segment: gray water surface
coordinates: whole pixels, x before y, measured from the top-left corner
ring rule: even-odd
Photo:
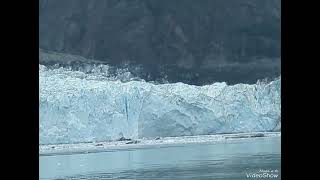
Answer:
[[[138,149],[96,153],[47,156],[39,156],[40,166],[40,179],[126,179],[141,179],[145,180],[162,179],[179,179],[183,180],[188,179],[224,179],[229,180],[236,179],[280,179],[281,173],[281,145],[280,137],[275,137],[271,138],[262,138],[240,139],[212,144],[192,144],[167,147]],[[260,178],[256,177],[260,174]],[[251,175],[256,175],[255,178]]]

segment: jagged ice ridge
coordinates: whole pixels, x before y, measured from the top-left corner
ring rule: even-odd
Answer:
[[[155,84],[143,81],[134,81],[122,82],[115,77],[111,78],[102,78],[97,74],[89,74],[64,68],[54,69],[49,69],[39,64],[39,73],[40,97],[39,101],[40,129],[40,144],[47,144],[70,143],[100,141],[114,140],[123,136],[127,138],[140,138],[194,135],[226,133],[269,131],[279,131],[281,127],[281,104],[280,99],[281,82],[280,78],[268,83],[259,83],[251,85],[245,84],[238,84],[230,86],[223,82],[209,85],[197,86],[180,83],[168,84]]]

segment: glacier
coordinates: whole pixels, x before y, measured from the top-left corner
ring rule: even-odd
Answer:
[[[199,86],[177,83],[157,84],[140,80],[132,80],[122,81],[117,78],[107,77],[100,73],[86,73],[65,68],[51,69],[39,64],[39,121],[40,144],[53,144],[106,141],[115,140],[121,137],[132,138],[130,139],[144,138],[203,135],[229,133],[281,131],[281,77],[269,82],[258,82],[254,84],[244,84],[228,85],[224,82],[219,82],[208,85]],[[121,76],[132,77],[124,72]]]

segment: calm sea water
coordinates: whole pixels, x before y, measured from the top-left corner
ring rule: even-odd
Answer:
[[[190,179],[194,180],[199,179],[223,179],[227,180],[240,179],[281,179],[281,145],[280,137],[266,138],[242,139],[236,140],[229,142],[222,142],[214,144],[194,144],[165,147],[128,150],[106,152],[83,154],[62,155],[50,156],[39,156],[40,170],[40,179],[125,179],[123,180],[136,179],[146,180],[161,179],[171,179],[186,180]]]

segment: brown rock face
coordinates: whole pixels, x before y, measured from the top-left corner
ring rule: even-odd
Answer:
[[[170,81],[181,81],[196,84],[208,83],[212,81],[226,81],[231,83],[246,82],[252,83],[261,78],[278,76],[280,72],[281,35],[280,31],[281,7],[281,0],[150,0],[70,0],[62,1],[40,0],[39,32],[40,48],[47,50],[84,56],[89,59],[97,59],[116,65],[126,61],[137,64],[142,64],[149,73],[156,78],[165,70]]]

